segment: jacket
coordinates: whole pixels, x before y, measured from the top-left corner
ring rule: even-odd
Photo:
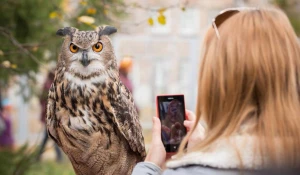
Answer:
[[[145,174],[152,175],[177,175],[185,174],[192,175],[197,174],[206,175],[236,175],[240,174],[247,175],[283,174],[291,175],[296,174],[300,174],[300,169],[279,169],[268,163],[268,156],[264,155],[263,159],[258,153],[254,151],[257,144],[257,138],[255,135],[251,134],[255,125],[255,121],[251,121],[249,120],[235,133],[229,137],[220,139],[209,146],[208,150],[204,152],[202,151],[188,153],[181,157],[181,158],[169,160],[166,164],[167,169],[163,171],[157,166],[155,164],[148,162],[142,162],[137,164],[133,171],[132,175],[141,175]],[[266,169],[263,167],[271,167],[270,169]],[[263,165],[263,161],[268,164]],[[277,152],[281,155],[283,153]]]

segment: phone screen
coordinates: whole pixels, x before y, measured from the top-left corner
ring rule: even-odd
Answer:
[[[182,140],[186,134],[186,129],[183,124],[183,123],[185,119],[185,109],[184,96],[182,95],[168,95],[164,96],[157,96],[157,104],[158,114],[161,121],[162,128],[161,129],[161,133],[162,141],[165,147],[166,151],[167,152],[176,152]]]

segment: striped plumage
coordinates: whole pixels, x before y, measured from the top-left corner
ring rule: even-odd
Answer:
[[[57,33],[66,37],[59,58],[54,81],[49,91],[48,101],[47,124],[49,136],[57,143],[68,156],[72,164],[76,174],[130,174],[136,163],[142,161],[145,156],[144,142],[141,127],[131,93],[128,90],[119,79],[118,71],[116,61],[108,35],[116,31],[111,27],[100,27],[95,31],[79,31],[74,28],[68,28],[60,29]],[[103,43],[103,50],[100,52],[94,52],[90,48],[94,46],[98,42]],[[79,51],[75,54],[69,51],[72,43],[79,47]],[[82,62],[81,57],[85,54],[87,54],[89,61],[87,66]]]

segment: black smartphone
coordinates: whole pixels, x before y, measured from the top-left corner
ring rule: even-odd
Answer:
[[[185,108],[184,95],[179,94],[177,95],[158,95],[156,100],[157,110],[157,114],[161,122],[161,136],[166,152],[177,152],[179,146],[182,140],[186,134],[187,133],[186,129],[183,124],[183,123],[185,119]]]

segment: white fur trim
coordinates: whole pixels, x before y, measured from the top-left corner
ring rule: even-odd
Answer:
[[[246,169],[259,169],[263,168],[262,165],[262,160],[259,154],[258,149],[256,153],[254,149],[256,143],[257,138],[255,136],[245,135],[236,135],[230,137],[227,139],[221,139],[215,143],[211,145],[208,151],[204,152],[197,152],[189,153],[179,159],[170,160],[166,165],[169,168],[174,168],[188,165],[192,165],[196,164],[218,168],[230,169],[242,167]]]

